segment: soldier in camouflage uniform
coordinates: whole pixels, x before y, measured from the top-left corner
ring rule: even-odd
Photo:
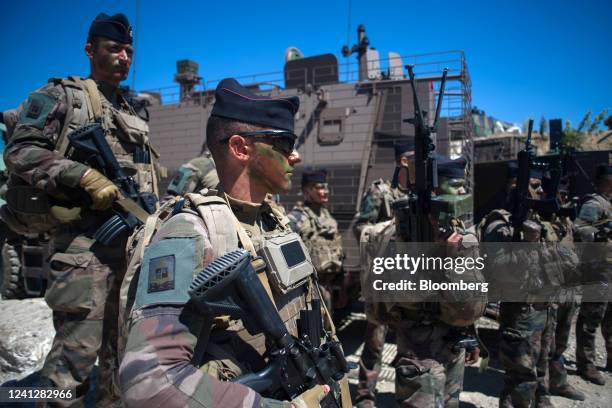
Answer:
[[[500,357],[505,369],[504,387],[500,396],[500,407],[530,407],[534,405],[541,408],[551,407],[548,375],[549,359],[554,340],[555,312],[552,302],[531,302],[527,299],[523,302],[502,302],[500,309],[500,330],[501,334]],[[531,213],[530,217],[523,225],[523,242],[563,241],[566,235],[571,233],[571,223],[566,219],[555,219],[550,222],[545,222],[536,213]],[[496,210],[486,216],[481,225],[483,242],[511,242],[515,233],[510,221],[511,214],[504,210]],[[528,191],[533,199],[542,199],[544,192],[541,185],[543,171],[539,169],[531,169]],[[514,270],[525,270],[534,264],[533,275],[540,271],[538,247],[527,256],[533,264],[517,266]],[[566,269],[575,269],[577,265],[577,258],[572,258],[576,255],[569,251],[571,260]]]
[[[211,321],[191,303],[185,289],[199,272],[214,259],[241,246],[253,253],[262,248],[272,238],[293,236],[300,243],[298,235],[290,231],[288,218],[265,199],[267,195],[289,190],[293,166],[301,160],[295,149],[294,117],[300,103],[297,97],[275,99],[254,94],[230,78],[220,81],[215,94],[215,102],[207,126],[207,144],[216,162],[219,176],[224,191],[212,192],[207,196],[187,194],[162,223],[143,253],[141,263],[137,257],[132,259],[141,268],[132,285],[134,297],[127,326],[127,343],[120,369],[120,379],[125,404],[129,407],[152,404],[170,407],[252,407],[275,406],[290,407],[291,403],[267,399],[243,385],[228,381],[242,374],[262,369],[266,362],[266,343],[262,332],[253,336],[246,331],[242,321],[220,316]],[[279,281],[269,268],[260,277],[291,334],[297,334],[296,318],[316,294],[313,271],[298,283]],[[316,406],[329,388],[317,386],[292,403],[297,407]]]
[[[333,291],[341,287],[343,276],[342,263],[343,259],[342,238],[338,228],[338,224],[325,206],[329,199],[329,192],[326,178],[328,173],[324,170],[316,170],[306,169],[302,177],[302,190],[305,202],[297,202],[288,216],[291,222],[291,228],[300,235],[308,250],[317,273],[318,279],[326,305],[331,314],[333,307]]]
[[[572,323],[577,310],[577,304],[576,299],[577,295],[575,287],[568,287],[563,289],[560,294],[560,302],[554,305],[555,311],[555,324],[553,349],[549,363],[549,374],[550,382],[549,387],[551,395],[561,396],[569,399],[581,401],[585,400],[586,395],[568,383],[564,354],[567,349]],[[559,193],[561,204],[567,205],[569,191],[567,183],[559,188]],[[566,243],[570,244],[574,241],[573,233],[562,233],[559,235],[565,235],[564,239]]]
[[[115,344],[117,321],[116,308],[119,284],[125,271],[125,245],[127,236],[118,237],[112,245],[104,246],[94,240],[93,233],[114,214],[110,206],[122,196],[116,184],[95,169],[68,158],[67,135],[70,131],[95,121],[101,123],[108,144],[125,171],[136,179],[141,193],[151,193],[155,182],[147,124],[140,119],[118,91],[119,83],[127,78],[132,59],[132,30],[124,14],[110,16],[100,13],[91,24],[85,48],[91,67],[90,79],[71,77],[65,79],[55,78],[32,94],[20,110],[17,123],[4,155],[11,176],[41,190],[65,204],[50,207],[51,214],[57,223],[52,235],[51,275],[45,298],[52,310],[56,334],[41,373],[53,386],[74,389],[76,397],[69,403],[83,407],[83,399],[89,387],[88,378],[99,356],[97,399],[100,406],[110,406],[119,399],[110,374],[117,366]],[[80,201],[68,199],[67,191],[80,191],[92,200],[88,208]]]
[[[398,405],[405,407],[458,407],[460,393],[462,389],[465,363],[471,364],[478,360],[480,351],[478,347],[466,352],[465,348],[456,347],[458,340],[470,335],[470,326],[483,313],[486,300],[459,311],[449,303],[397,303],[388,310],[389,326],[396,331],[397,355],[394,361],[396,373],[395,392]],[[466,161],[462,158],[455,160],[439,160],[438,167],[439,188],[435,192],[437,196],[448,198],[455,197],[459,202],[466,193],[464,185]],[[462,252],[477,243],[476,236],[466,230],[461,220],[452,216],[445,219],[433,220],[436,227],[442,227],[444,234],[435,237],[436,242],[451,242]],[[412,241],[410,237],[395,233],[399,241]]]
[[[376,383],[381,367],[383,349],[387,332],[387,325],[382,322],[382,316],[377,316],[379,308],[375,305],[366,303],[365,308],[367,320],[363,350],[359,364],[359,381],[356,400],[357,406],[362,407],[374,406]],[[406,193],[397,188],[391,188],[391,182],[378,179],[373,182],[365,192],[361,201],[360,210],[355,216],[355,220],[353,224],[354,232],[359,242],[365,227],[394,219],[390,205],[397,199],[404,197]],[[414,144],[402,144],[395,147],[396,166],[408,168],[412,175],[414,167],[412,162],[414,155]],[[408,185],[407,180],[401,180],[400,185]]]
[[[604,378],[595,366],[595,337],[597,328],[601,323],[601,330],[605,341],[607,353],[607,370],[612,370],[612,303],[603,301],[597,303],[594,298],[589,301],[582,301],[576,327],[577,344],[576,351],[576,357],[578,372],[585,380],[601,385],[605,384]],[[609,224],[612,220],[612,207],[610,203],[610,195],[612,191],[612,172],[610,166],[603,164],[597,167],[596,187],[597,193],[587,196],[580,209],[576,224],[576,234],[582,242],[596,241],[610,242],[609,233],[605,233],[593,238],[596,233],[590,230],[597,230],[602,231],[606,228],[610,228]],[[611,280],[609,245],[607,245],[607,259],[595,259],[585,264],[590,270],[590,276],[594,277],[593,281],[598,280],[608,285]],[[604,292],[599,296],[604,300],[609,299],[609,289],[603,288]]]
[[[208,151],[203,151],[199,156],[180,166],[167,188],[167,196],[161,201],[166,201],[169,196],[181,196],[188,193],[197,192],[204,188],[213,189],[219,184],[219,180],[214,161]]]

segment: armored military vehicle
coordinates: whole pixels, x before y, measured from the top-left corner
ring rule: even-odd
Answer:
[[[281,197],[281,202],[288,210],[300,197],[300,178],[304,167],[323,167],[327,169],[330,189],[329,209],[339,222],[347,253],[346,268],[355,270],[359,268],[357,243],[350,229],[350,223],[359,205],[363,191],[376,178],[391,179],[394,169],[394,144],[414,139],[414,127],[403,120],[414,116],[414,97],[404,63],[413,64],[416,77],[416,88],[422,108],[433,113],[443,68],[448,68],[445,97],[437,136],[437,152],[452,157],[463,155],[468,158],[468,188],[472,187],[472,172],[471,83],[466,59],[463,51],[450,51],[420,55],[402,56],[395,52],[390,52],[383,58],[371,45],[361,24],[357,30],[357,43],[351,47],[345,46],[341,52],[347,61],[340,63],[334,53],[305,57],[295,48],[288,48],[283,72],[236,78],[254,92],[269,96],[299,96],[300,108],[296,116],[296,132],[298,136],[298,149],[304,161],[295,169],[292,192]],[[178,61],[176,79],[180,88],[166,88],[155,91],[163,103],[149,107],[151,139],[161,154],[161,164],[168,167],[169,174],[191,158],[205,140],[205,125],[214,101],[214,91],[217,81],[202,82],[195,61]]]

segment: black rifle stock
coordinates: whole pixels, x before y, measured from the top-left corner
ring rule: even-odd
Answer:
[[[114,210],[115,214],[97,230],[94,239],[104,245],[109,245],[122,233],[133,230],[139,223],[143,222],[144,215],[139,212],[140,208],[150,215],[156,210],[155,206],[156,198],[151,194],[139,194],[137,182],[131,177],[126,175],[116,158],[106,140],[103,128],[99,123],[93,123],[79,128],[68,135],[69,142],[77,157],[91,167],[100,171],[118,186],[122,195],[135,203],[138,208]],[[134,214],[137,210],[138,214]]]
[[[218,258],[206,267],[193,281],[189,290],[190,297],[203,313],[215,315],[227,315],[242,319],[247,330],[252,334],[263,332],[268,340],[268,351],[269,363],[263,370],[238,377],[232,381],[248,386],[264,396],[284,400],[291,400],[318,384],[330,384],[341,379],[351,368],[345,358],[339,343],[333,339],[317,347],[313,346],[307,335],[298,340],[289,333],[260,281],[252,264],[250,252],[240,249]],[[339,402],[332,398],[336,405],[340,406]]]

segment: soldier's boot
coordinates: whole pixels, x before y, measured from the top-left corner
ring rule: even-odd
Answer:
[[[362,360],[359,361],[359,381],[357,387],[357,395],[355,401],[355,406],[359,408],[374,408],[376,399],[375,393],[377,380],[380,368],[380,367],[377,363],[372,369],[368,369]]]
[[[585,395],[569,384],[567,378],[567,371],[565,367],[565,361],[563,356],[558,356],[552,358],[549,364],[549,390],[552,395],[561,396],[573,400],[583,401],[585,399]]]
[[[536,402],[536,408],[554,408],[555,406],[550,400],[550,398],[546,396],[544,396],[539,398],[538,398]]]
[[[585,380],[598,385],[605,385],[605,380],[602,374],[598,371],[594,365],[588,365],[585,367],[579,367],[577,371],[580,376]]]
[[[566,384],[559,386],[550,386],[551,395],[560,396],[568,399],[580,401],[585,401],[585,394],[575,388],[571,385],[566,383]]]

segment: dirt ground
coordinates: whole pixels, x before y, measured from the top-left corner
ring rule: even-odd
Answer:
[[[483,318],[478,323],[480,337],[489,349],[491,356],[488,369],[480,374],[478,362],[472,366],[466,367],[464,383],[464,389],[461,395],[461,407],[489,408],[498,407],[498,396],[503,386],[503,368],[497,358],[498,326],[496,322]],[[588,396],[584,402],[570,400],[560,397],[552,397],[552,401],[556,407],[563,408],[575,407],[598,408],[612,408],[612,374],[603,372],[607,382],[605,386],[600,386],[586,382],[576,375],[575,356],[575,324],[572,329],[568,350],[565,355],[569,374],[569,382]],[[354,312],[345,318],[339,326],[339,334],[350,362],[358,362],[362,351],[363,345],[361,338],[365,330],[365,314]],[[377,385],[377,407],[395,407],[394,392],[394,384],[395,372],[390,365],[396,353],[392,332],[388,337],[383,353],[383,365],[379,381]],[[605,348],[600,334],[597,339],[597,364],[600,368],[605,365]],[[354,393],[357,385],[357,370],[350,372],[350,380],[351,392]]]
[[[30,299],[24,301],[0,300],[0,346],[10,343],[11,338],[19,344],[17,351],[27,366],[19,370],[5,363],[12,361],[0,349],[0,383],[29,376],[26,382],[36,383],[36,372],[41,366],[54,334],[51,322],[51,314],[43,299]],[[498,406],[498,398],[503,382],[503,372],[500,362],[495,358],[497,354],[498,335],[497,324],[489,319],[482,319],[478,322],[480,336],[490,350],[492,356],[487,370],[481,374],[477,365],[466,368],[464,386],[464,390],[461,396],[461,407],[493,408]],[[570,383],[588,395],[585,402],[572,401],[559,397],[553,397],[553,403],[560,408],[578,407],[595,408],[612,408],[612,374],[604,373],[608,383],[604,386],[599,386],[586,382],[575,374],[575,335],[572,334],[566,356]],[[349,361],[357,363],[363,347],[362,337],[365,330],[365,315],[356,308],[338,324],[339,334]],[[394,392],[394,370],[390,365],[397,352],[392,333],[390,333],[383,354],[383,366],[378,385],[378,407],[395,407]],[[597,337],[597,363],[600,367],[605,364],[605,350],[602,337]],[[352,394],[357,384],[357,370],[352,370],[349,376]],[[92,397],[88,406],[94,407]],[[27,346],[33,344],[39,347]]]

